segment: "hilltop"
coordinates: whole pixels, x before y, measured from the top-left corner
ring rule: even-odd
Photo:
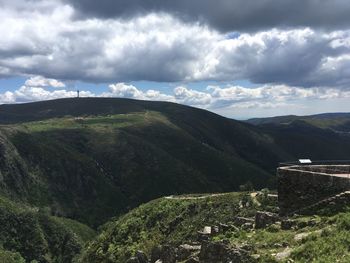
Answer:
[[[180,200],[159,199],[139,208],[138,206],[163,196],[186,194],[231,192],[246,189],[274,188],[275,169],[279,162],[305,157],[316,159],[343,159],[350,155],[350,138],[348,134],[302,121],[296,121],[286,125],[255,125],[226,118],[208,111],[173,103],[104,98],[75,98],[11,105],[0,105],[0,198],[12,204],[1,209],[4,221],[14,225],[18,224],[17,218],[21,218],[16,211],[25,206],[25,220],[21,221],[25,227],[5,235],[0,242],[0,260],[2,254],[9,258],[37,259],[41,262],[64,262],[61,253],[54,249],[59,248],[70,255],[68,262],[78,254],[99,227],[109,221],[103,230],[115,224],[120,226],[125,218],[134,217],[134,211],[138,211],[138,217],[147,219],[148,208],[160,204],[174,211],[177,215],[183,213]],[[115,243],[116,249],[132,253],[147,238],[154,234],[152,245],[168,238],[176,242],[193,235],[197,228],[190,232],[183,231],[172,237],[145,227],[142,232],[131,232],[127,234],[136,238],[133,242],[122,245]],[[219,214],[226,218],[225,207],[230,209],[229,202],[236,207],[236,193],[227,198],[217,196],[216,200],[222,200],[222,206],[216,201],[205,210],[207,199],[200,210],[200,216],[185,224],[186,229],[205,216],[205,222],[214,222]],[[42,243],[41,250],[34,256],[28,252],[33,249],[24,238],[14,244],[13,237],[19,235],[28,236],[27,228],[36,229]],[[165,219],[153,219],[162,224],[176,220],[176,214],[168,214]],[[89,233],[89,238],[79,239],[80,232]],[[63,250],[66,235],[72,242]],[[58,238],[50,239],[50,233],[57,231]],[[249,209],[238,212],[243,215],[253,213]],[[84,253],[88,257],[96,252],[88,249]],[[76,233],[71,229],[71,225],[83,231]],[[192,201],[181,200],[186,205]],[[2,231],[8,231],[5,225]]]
[[[52,101],[15,105],[4,105],[0,107],[1,116],[0,123],[7,123],[0,126],[3,157],[0,168],[3,172],[2,190],[3,194],[39,207],[49,207],[55,215],[68,216],[95,227],[108,219],[142,203],[161,196],[179,193],[218,192],[236,190],[249,181],[258,188],[264,187],[272,175],[269,170],[279,158],[281,150],[273,147],[268,136],[251,126],[206,111],[175,104],[116,99],[64,99]]]

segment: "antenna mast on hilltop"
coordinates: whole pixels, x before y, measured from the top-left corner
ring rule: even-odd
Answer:
[[[77,98],[81,97],[80,96],[80,92],[81,91],[77,90]]]

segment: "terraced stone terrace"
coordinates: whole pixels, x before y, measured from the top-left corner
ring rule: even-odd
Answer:
[[[350,162],[346,161],[336,162],[324,161],[326,162],[315,162],[308,164],[289,163],[283,164],[277,169],[278,183],[278,199],[281,214],[289,214],[321,201],[327,198],[337,195],[350,189]]]

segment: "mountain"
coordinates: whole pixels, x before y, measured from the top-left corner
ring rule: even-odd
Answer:
[[[342,132],[301,120],[296,120],[287,124],[279,123],[255,125],[226,118],[208,111],[173,103],[105,98],[75,98],[0,106],[0,198],[6,200],[3,211],[3,227],[0,232],[5,233],[0,241],[0,255],[12,259],[18,257],[28,261],[34,259],[40,262],[70,262],[88,241],[78,237],[87,232],[90,239],[94,230],[112,218],[118,218],[141,204],[163,196],[194,193],[228,192],[246,188],[274,188],[274,174],[279,162],[305,157],[321,159],[346,159],[350,154],[350,138],[347,132]],[[32,229],[40,241],[39,252],[34,255],[30,253],[34,248],[26,238],[33,234],[27,229]],[[18,210],[25,209],[23,219]],[[66,254],[71,256],[65,261],[61,258]],[[17,226],[14,231],[6,223]]]
[[[250,180],[258,189],[266,185],[276,164],[285,153],[272,142],[272,138],[253,126],[219,116],[210,112],[172,103],[154,102],[120,99],[81,98],[56,100],[24,104],[0,106],[0,136],[2,156],[0,166],[2,174],[1,189],[3,195],[37,206],[50,208],[52,214],[76,219],[95,228],[112,216],[118,215],[139,204],[161,196],[179,193],[218,192],[235,190]]]
[[[302,121],[317,127],[322,128],[328,128],[338,132],[350,132],[350,113],[325,113],[321,114],[306,116],[297,116],[293,115],[272,117],[268,118],[255,118],[247,120],[246,122],[255,125],[270,125],[274,124],[279,125],[287,125],[292,123],[296,121]]]

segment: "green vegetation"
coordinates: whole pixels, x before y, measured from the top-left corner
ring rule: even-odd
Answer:
[[[169,104],[175,108],[162,112],[151,110],[118,114],[69,116],[5,125],[0,126],[0,136],[5,143],[5,162],[0,169],[7,171],[3,194],[35,206],[48,209],[52,215],[68,216],[95,228],[107,221],[110,217],[119,215],[144,202],[166,195],[182,193],[217,192],[229,191],[248,181],[258,188],[264,186],[271,175],[268,171],[254,164],[237,154],[239,150],[227,144],[226,137],[222,140],[219,133],[226,132],[222,127],[228,120],[220,117],[217,121],[219,125],[207,123],[207,113],[182,106]],[[182,121],[177,114],[180,109],[190,116],[193,111],[190,126],[188,120]],[[250,137],[241,127],[234,125],[234,132]],[[251,131],[257,140],[262,140],[259,135]],[[218,116],[209,114],[215,120]],[[255,147],[251,154],[257,153]]]
[[[24,262],[23,257],[28,261],[35,260],[38,262],[70,262],[80,251],[85,242],[90,241],[95,235],[95,231],[80,223],[69,219],[53,217],[35,208],[26,207],[21,204],[15,203],[1,196],[0,209],[0,256],[1,262]]]
[[[348,116],[343,115],[333,119],[329,116],[310,118],[299,120],[292,117],[257,126],[221,117],[210,112],[172,103],[152,102],[118,99],[80,98],[15,105],[0,105],[0,262],[21,262],[33,260],[40,262],[72,262],[78,259],[82,262],[123,262],[139,248],[148,253],[152,246],[168,242],[178,244],[197,239],[197,231],[205,226],[231,222],[237,216],[253,217],[257,210],[277,211],[276,205],[271,203],[266,189],[257,197],[242,193],[234,193],[203,198],[200,193],[217,193],[241,190],[248,191],[265,187],[275,187],[274,174],[278,162],[305,157],[315,159],[342,159],[350,154],[350,138],[348,134]],[[334,216],[335,211],[329,211],[319,218],[317,225],[282,231],[279,225],[274,225],[262,230],[233,230],[214,236],[214,240],[228,239],[232,244],[246,244],[255,248],[252,252],[259,255],[262,262],[274,262],[274,255],[289,247],[293,249],[291,256],[295,262],[305,262],[315,258],[320,262],[330,262],[337,257],[345,263],[348,258],[346,247],[349,242],[347,232],[348,212]],[[306,232],[313,232],[301,240],[295,240],[295,235]],[[178,194],[188,194],[176,199],[159,197]],[[312,218],[296,218],[302,225]],[[101,229],[100,235],[95,239],[94,229]],[[316,245],[322,248],[319,256]]]
[[[288,116],[283,116],[268,118],[263,118],[251,119],[246,122],[256,125],[262,125],[266,126],[273,125],[280,125],[284,126],[289,125],[293,125],[293,123],[303,122],[312,126],[323,129],[329,129],[333,130],[337,132],[350,132],[350,113],[331,113],[327,114],[323,114],[307,116],[293,116],[295,115]]]
[[[140,249],[149,253],[153,246],[167,242],[171,243],[180,244],[188,240],[195,240],[197,237],[197,231],[208,225],[227,221],[239,214],[246,216],[253,215],[254,209],[247,208],[243,210],[239,208],[239,204],[242,194],[238,193],[232,193],[219,196],[198,199],[191,197],[195,199],[168,199],[164,198],[158,199],[137,208],[116,220],[110,222],[103,226],[104,231],[100,234],[98,238],[89,245],[87,250],[82,257],[82,262],[125,262],[136,250]]]
[[[19,253],[15,252],[7,251],[2,248],[0,248],[0,262],[5,263],[23,263],[27,262],[25,260]]]
[[[221,223],[230,224],[236,216],[253,217],[257,210],[275,211],[275,204],[270,202],[264,206],[251,200],[250,205],[242,207],[242,201],[251,199],[250,194],[244,193],[229,193],[224,195],[195,199],[180,198],[170,199],[162,198],[140,206],[119,218],[112,220],[103,226],[101,234],[86,247],[80,258],[80,262],[124,262],[138,250],[142,250],[149,254],[153,246],[164,244],[171,244],[175,246],[196,241],[198,236],[197,231],[202,230],[204,226],[212,226]],[[276,254],[290,249],[288,256],[281,262],[301,262],[349,262],[350,256],[349,246],[350,242],[350,210],[331,216],[324,216],[294,217],[295,225],[291,230],[282,230],[280,224],[274,224],[264,229],[253,230],[238,228],[234,228],[225,232],[211,237],[212,241],[227,240],[234,245],[250,247],[250,253],[256,256],[259,262],[277,262]]]

